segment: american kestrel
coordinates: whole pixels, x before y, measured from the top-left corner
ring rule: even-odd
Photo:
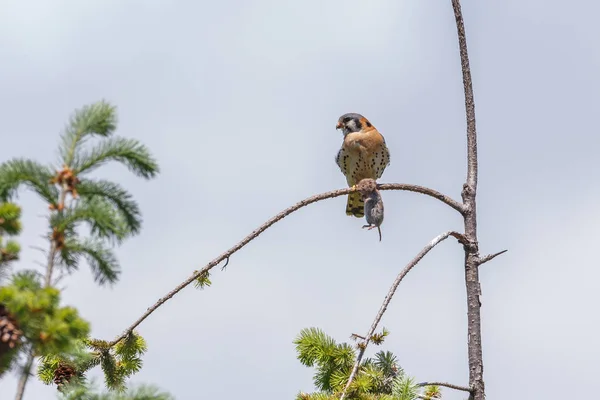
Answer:
[[[344,137],[342,145],[336,157],[336,162],[345,176],[348,184],[351,187],[357,184],[363,179],[369,178],[374,180],[379,179],[390,162],[390,155],[383,136],[378,131],[364,116],[356,113],[348,113],[341,116],[338,120],[336,128],[342,130]],[[346,214],[360,218],[364,217],[364,202],[359,192],[349,193],[346,209]]]

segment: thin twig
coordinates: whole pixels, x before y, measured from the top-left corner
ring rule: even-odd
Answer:
[[[365,336],[366,338],[361,344],[359,353],[345,387],[341,395],[340,400],[344,399],[347,393],[347,391],[355,377],[361,362],[362,358],[371,338],[388,306],[398,286],[411,269],[434,247],[442,241],[446,239],[450,236],[458,237],[463,236],[456,232],[450,231],[439,235],[435,238],[416,255],[405,267],[398,275],[392,285],[381,306],[368,332]]]
[[[420,387],[429,386],[441,386],[461,391],[470,392],[471,392],[471,389],[467,387],[452,384],[443,382],[421,382],[423,383],[419,383],[416,385]]]
[[[127,336],[151,314],[163,304],[195,280],[226,259],[256,238],[263,232],[277,222],[294,212],[310,204],[327,199],[347,195],[355,190],[352,188],[344,188],[312,196],[297,203],[274,216],[235,245],[208,263],[201,269],[196,271],[188,278],[160,299],[150,307],[132,324],[118,337],[109,343],[112,347]],[[425,194],[438,199],[457,210],[456,204],[461,205],[449,197],[441,194],[435,190],[415,185],[407,184],[384,184],[382,190],[398,190],[415,192]]]
[[[509,250],[505,250],[492,254],[487,255],[481,258],[480,259],[478,263],[480,265],[490,261],[496,257],[502,254],[507,252]]]

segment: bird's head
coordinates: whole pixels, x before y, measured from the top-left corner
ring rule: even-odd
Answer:
[[[336,125],[336,129],[341,129],[345,137],[349,133],[355,132],[359,132],[364,129],[368,128],[372,128],[372,124],[363,116],[357,113],[348,113],[339,117],[338,121]]]

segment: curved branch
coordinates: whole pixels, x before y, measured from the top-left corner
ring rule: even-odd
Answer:
[[[416,185],[408,184],[378,184],[378,190],[398,190],[409,191],[424,194],[439,200],[448,205],[462,214],[464,213],[465,208],[463,204],[454,200],[448,196],[429,188]]]
[[[163,304],[195,280],[226,259],[246,245],[274,224],[292,213],[310,204],[327,199],[346,195],[357,190],[354,188],[344,188],[312,196],[297,203],[274,216],[235,245],[211,261],[201,269],[196,271],[188,278],[160,299],[153,305],[146,310],[140,317],[118,337],[109,343],[111,347],[126,337],[150,315]],[[432,189],[415,185],[407,184],[382,184],[382,190],[398,190],[411,191],[426,194],[432,197],[437,198],[456,209],[456,204],[461,205],[446,196]]]
[[[417,384],[418,387],[431,386],[441,386],[453,389],[460,391],[471,392],[470,388],[443,382],[423,382]]]
[[[450,236],[452,236],[460,240],[464,239],[462,234],[452,231],[441,234],[436,237],[413,258],[398,275],[392,285],[381,306],[379,311],[372,324],[369,331],[366,335],[366,339],[361,343],[359,353],[352,370],[346,385],[341,395],[340,400],[344,399],[347,391],[355,377],[365,351],[371,339],[397,288],[400,283],[408,273],[431,249]]]

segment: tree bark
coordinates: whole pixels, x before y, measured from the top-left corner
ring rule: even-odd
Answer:
[[[467,242],[464,246],[465,252],[465,279],[467,295],[469,383],[472,390],[470,398],[477,400],[485,400],[485,387],[483,379],[483,359],[482,350],[480,302],[481,289],[478,270],[480,263],[477,234],[476,198],[478,171],[476,125],[475,114],[475,107],[472,83],[463,17],[459,0],[452,0],[452,4],[456,22],[461,62],[465,100],[465,107],[467,127],[467,177],[466,182],[463,186],[462,196],[464,207],[464,234]]]
[[[31,374],[31,369],[33,364],[34,358],[32,350],[30,350],[27,356],[27,360],[25,364],[18,383],[17,390],[15,398],[17,400],[21,400],[24,395],[25,389],[28,379]]]
[[[26,385],[31,374],[31,370],[35,359],[33,348],[28,353],[25,365],[19,379],[15,400],[22,400],[24,395]],[[50,287],[52,283],[52,276],[55,264],[55,261],[57,250],[55,242],[51,238],[51,244],[47,262],[44,284],[45,287]],[[59,196],[59,204],[64,204],[67,192],[64,185]]]

